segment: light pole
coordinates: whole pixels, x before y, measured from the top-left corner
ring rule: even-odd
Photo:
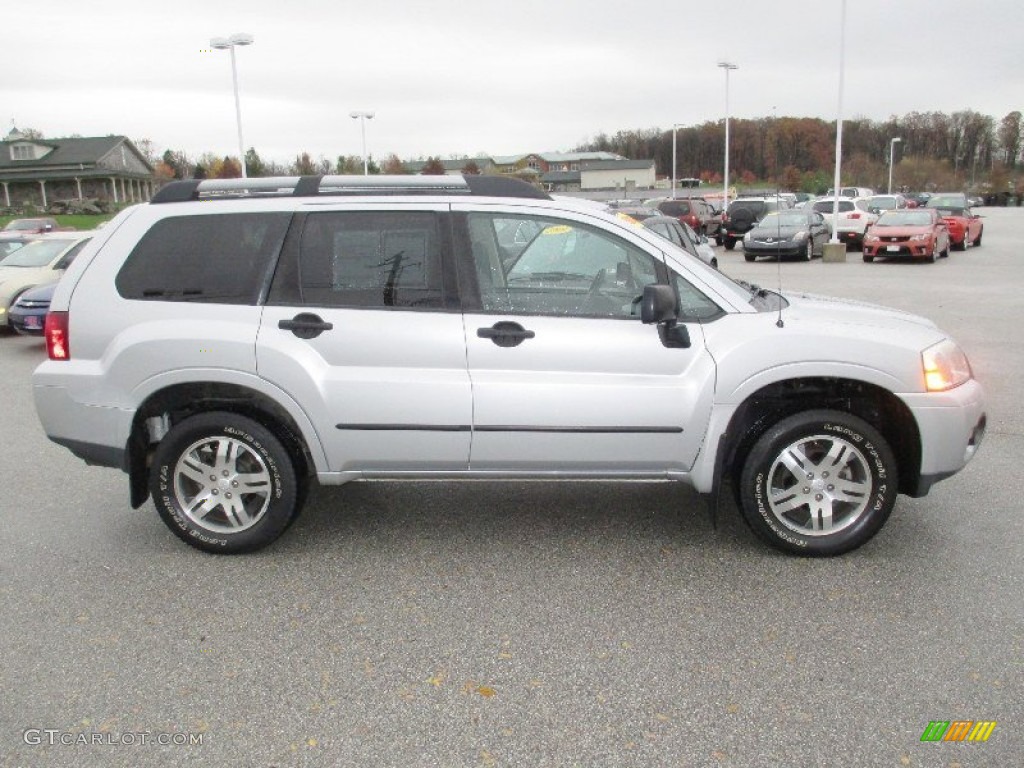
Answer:
[[[677,152],[676,135],[679,124],[674,122],[673,127],[672,156],[672,189],[671,198],[675,200],[676,194]]]
[[[349,113],[351,118],[360,120],[362,139],[362,155],[364,172],[364,176],[368,175],[368,164],[366,148],[365,120],[374,118],[375,113],[368,111],[353,111]]]
[[[903,140],[899,137],[893,137],[890,142],[889,165],[888,194],[892,194],[893,178],[894,149],[895,144]]]
[[[239,156],[242,177],[247,178],[240,108],[239,94],[235,52],[235,47],[250,45],[255,41],[253,35],[246,33],[236,33],[227,38],[214,38],[209,42],[212,48],[220,50],[226,49],[230,50],[234,96],[238,136]]]
[[[839,243],[838,226],[839,201],[841,194],[841,169],[843,122],[843,97],[844,85],[845,49],[846,0],[842,0],[841,5],[839,60],[839,74],[835,161],[833,196],[832,227],[832,235],[830,241],[833,245]]]
[[[729,149],[730,137],[729,114],[729,75],[730,71],[738,69],[738,66],[730,62],[722,61],[717,64],[718,67],[724,69],[725,73],[726,90],[725,127],[724,168],[723,210],[728,210],[729,200]]]

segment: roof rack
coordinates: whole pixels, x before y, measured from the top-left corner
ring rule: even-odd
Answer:
[[[155,204],[230,199],[281,197],[360,196],[398,195],[460,195],[551,200],[550,195],[523,181],[509,177],[468,175],[459,176],[385,175],[364,176],[326,175],[278,177],[189,180],[170,182],[159,190],[149,202]]]

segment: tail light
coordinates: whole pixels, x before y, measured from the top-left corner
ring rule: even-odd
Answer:
[[[69,316],[67,311],[56,311],[47,313],[45,321],[44,332],[49,359],[63,361],[70,360],[69,334]]]
[[[861,215],[860,213],[850,213],[847,218],[850,219],[858,219],[862,216]]]

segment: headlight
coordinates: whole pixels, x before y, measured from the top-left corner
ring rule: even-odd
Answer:
[[[793,235],[792,239],[796,241],[803,240],[808,237],[808,231],[800,231]]]
[[[972,372],[967,357],[954,341],[947,339],[928,348],[922,352],[922,366],[927,391],[945,391],[956,387],[968,381],[972,376]]]
[[[879,237],[875,235],[869,234],[865,236],[864,241],[867,242],[877,242],[879,241]]]
[[[747,232],[744,236],[743,238],[744,242],[750,242],[751,238],[751,232]]]
[[[913,236],[909,238],[910,241],[914,241],[919,242],[928,240],[931,236],[928,234],[919,234]]]

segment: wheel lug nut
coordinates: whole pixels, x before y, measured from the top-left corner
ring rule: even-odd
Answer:
[[[219,491],[217,489],[213,489],[212,492],[213,495],[218,495]]]
[[[211,474],[210,476],[210,480],[212,481],[216,481],[216,475]]]
[[[228,492],[225,494],[228,499],[232,498],[232,494],[229,492]]]
[[[823,498],[822,494],[816,494],[815,497],[816,501],[821,501]]]
[[[238,482],[236,481],[232,481],[232,487],[238,487]]]
[[[827,486],[827,490],[829,491],[833,491],[835,487],[835,486],[830,484],[830,485]]]
[[[803,493],[806,494],[810,492],[810,487],[804,487],[803,489]]]
[[[229,474],[228,470],[224,470],[222,473],[222,474],[226,478]]]
[[[826,471],[822,473],[822,477],[825,478],[829,477],[829,472]]]
[[[812,480],[814,477],[813,473],[807,473],[806,477],[808,480]]]

